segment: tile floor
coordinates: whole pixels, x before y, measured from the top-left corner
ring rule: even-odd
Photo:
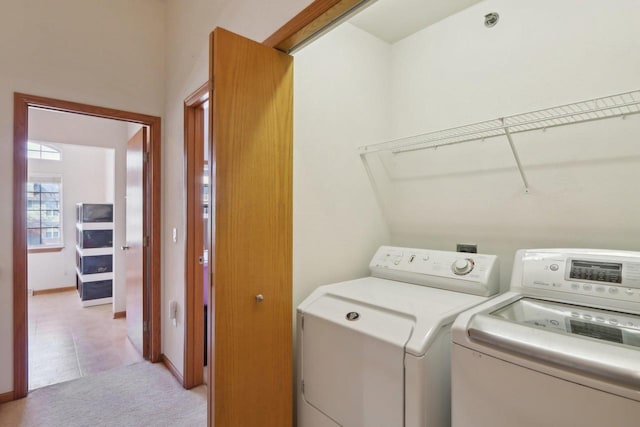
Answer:
[[[126,319],[113,319],[111,304],[82,308],[76,290],[58,293],[33,296],[29,296],[29,386],[30,390],[138,362],[143,360],[126,336]]]

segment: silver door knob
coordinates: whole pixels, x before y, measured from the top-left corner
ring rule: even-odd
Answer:
[[[258,294],[257,296],[256,294],[255,300],[256,298],[256,302],[260,303],[264,301],[264,296],[262,294]]]
[[[129,250],[130,248],[130,246],[128,246],[124,245],[126,246],[121,246],[121,250],[124,251]]]

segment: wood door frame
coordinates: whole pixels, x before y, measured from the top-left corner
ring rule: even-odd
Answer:
[[[149,245],[145,249],[145,258],[150,260],[147,273],[150,281],[149,304],[149,333],[150,361],[157,362],[161,359],[161,178],[161,118],[137,113],[20,93],[14,93],[13,226],[13,393],[13,400],[27,396],[28,390],[28,341],[26,216],[25,211],[26,201],[27,167],[28,111],[29,107],[137,123],[148,126],[150,134],[148,176],[150,191],[147,203],[148,211],[145,216],[146,228],[149,232]]]
[[[331,27],[335,22],[359,8],[371,0],[315,0],[266,39],[262,43],[266,45],[288,53],[300,46],[310,39],[322,33]]]
[[[202,289],[196,289],[196,276],[201,273],[201,267],[197,260],[199,251],[197,245],[199,241],[198,235],[204,236],[201,206],[201,193],[195,190],[202,176],[197,161],[198,157],[196,153],[197,145],[205,141],[201,119],[205,118],[201,110],[202,105],[209,100],[210,83],[206,82],[184,101],[184,166],[185,172],[184,191],[186,199],[185,268],[184,360],[182,382],[184,388],[189,389],[204,383],[204,346],[209,344],[204,342],[204,314],[202,308],[204,303]]]

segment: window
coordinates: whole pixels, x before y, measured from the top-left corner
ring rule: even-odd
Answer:
[[[30,141],[28,141],[27,148],[27,157],[31,159],[56,160],[61,160],[61,155],[60,151],[50,146]]]
[[[63,246],[61,206],[61,191],[62,183],[60,177],[50,176],[39,176],[37,177],[31,177],[27,185],[27,240],[29,248],[52,246]]]

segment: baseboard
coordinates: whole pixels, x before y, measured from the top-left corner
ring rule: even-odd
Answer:
[[[38,290],[33,290],[33,296],[48,294],[58,293],[71,291],[75,291],[76,290],[76,286],[70,286],[66,287],[63,287],[46,289]]]
[[[14,393],[15,392],[12,391],[8,392],[0,394],[0,404],[12,401],[14,400]]]
[[[114,312],[113,315],[113,319],[126,318],[126,311],[122,311],[118,312]]]
[[[166,355],[162,354],[161,353],[161,358],[162,362],[168,370],[169,370],[182,386],[184,386],[184,381],[182,376],[175,366],[174,365]]]

